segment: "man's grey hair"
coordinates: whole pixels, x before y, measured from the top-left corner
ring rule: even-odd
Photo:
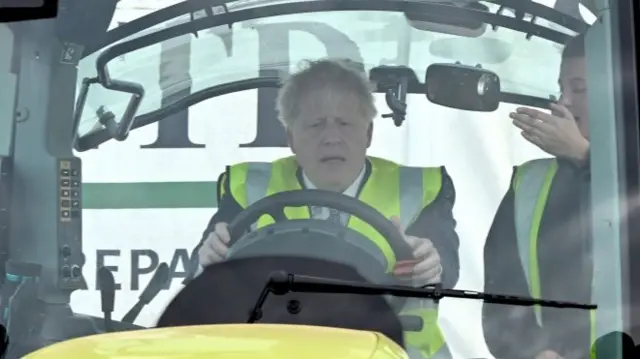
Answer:
[[[373,85],[369,80],[363,65],[346,59],[322,59],[314,61],[304,61],[299,72],[293,74],[284,81],[278,94],[276,108],[280,122],[288,129],[299,117],[303,111],[301,107],[302,99],[310,94],[316,94],[318,90],[336,91],[355,95],[359,102],[362,118],[370,122],[377,116],[373,93]]]

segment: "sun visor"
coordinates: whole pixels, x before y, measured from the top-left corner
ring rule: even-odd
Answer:
[[[413,28],[424,31],[441,33],[459,36],[470,37],[478,37],[484,34],[487,25],[480,20],[457,19],[454,17],[442,17],[435,15],[428,14],[404,13],[405,17],[409,25]],[[489,8],[482,4],[476,2],[464,1],[451,1],[425,0],[431,2],[474,10],[478,11],[489,12]]]

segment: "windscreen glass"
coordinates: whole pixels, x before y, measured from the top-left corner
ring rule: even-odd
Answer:
[[[83,161],[84,240],[87,274],[101,266],[111,266],[119,286],[114,317],[119,319],[132,306],[161,263],[169,265],[171,281],[135,320],[136,325],[153,326],[200,257],[194,248],[213,231],[215,223],[229,223],[255,199],[297,188],[327,188],[361,200],[387,218],[398,216],[405,240],[417,246],[420,267],[402,267],[422,274],[421,280],[442,282],[445,287],[583,303],[603,303],[597,317],[583,309],[527,307],[448,298],[425,310],[424,324],[431,330],[426,343],[415,342],[417,333],[408,333],[407,343],[419,349],[426,358],[533,357],[548,350],[565,359],[585,358],[595,338],[620,327],[621,261],[613,255],[620,245],[620,237],[604,224],[611,216],[613,191],[604,198],[593,190],[616,172],[605,155],[616,148],[598,118],[614,118],[612,95],[607,92],[607,46],[590,38],[587,45],[563,45],[577,32],[537,14],[503,9],[494,2],[477,2],[488,12],[510,20],[499,27],[489,23],[463,28],[453,17],[436,22],[418,19],[415,14],[379,9],[373,3],[397,4],[405,1],[372,1],[372,9],[343,9],[339,7],[289,13],[286,6],[318,1],[240,1],[212,9],[213,18],[243,13],[230,24],[222,22],[193,33],[178,35],[116,56],[106,64],[110,78],[140,84],[145,92],[136,116],[165,114],[145,126],[132,130],[126,141],[106,140],[95,150],[76,152]],[[369,78],[370,71],[381,66],[406,66],[423,85],[427,67],[433,63],[457,64],[490,70],[500,78],[501,92],[510,96],[493,112],[477,112],[436,105],[418,90],[405,96],[406,113],[395,123],[390,99],[380,90],[367,102],[371,91],[321,94],[326,78]],[[77,132],[80,139],[107,133],[96,114],[100,107],[121,119],[131,95],[95,85],[90,88]],[[390,272],[401,262],[392,244],[371,231],[369,226],[341,215],[337,217],[381,268]],[[279,81],[308,67],[307,60],[347,59],[359,69],[338,76],[329,72],[279,96]],[[282,235],[282,243],[262,229],[274,224],[263,217],[251,228],[275,247],[253,247],[273,252],[311,249],[312,254],[335,253],[345,257],[344,243],[320,236],[313,242],[276,247],[297,237]],[[139,4],[122,0],[112,22],[114,32],[175,4]],[[119,44],[207,18],[204,12],[159,19],[156,25],[117,40]],[[585,27],[595,21],[594,13],[576,1],[571,7],[540,0],[534,3],[557,15],[568,16]],[[99,294],[93,277],[88,276],[89,289],[73,293],[73,310],[100,316]],[[113,43],[85,57],[79,64],[78,93],[83,78],[96,76],[96,61]],[[287,219],[330,218],[331,212],[303,205],[303,210],[287,209]],[[267,86],[236,87],[259,78],[275,80]],[[229,85],[225,93],[209,99],[201,93]],[[613,283],[615,293],[603,301],[595,296]],[[292,230],[296,226],[287,221],[270,228]],[[612,254],[596,261],[594,248]],[[516,103],[526,97],[546,106]],[[287,97],[292,110],[296,115],[287,117]],[[331,187],[349,176],[346,186]],[[349,122],[369,116],[370,122]],[[378,272],[364,275],[377,279]]]

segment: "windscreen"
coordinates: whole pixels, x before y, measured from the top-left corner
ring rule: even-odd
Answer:
[[[162,261],[169,265],[171,282],[138,317],[134,323],[151,327],[183,284],[193,263],[219,261],[225,255],[213,248],[226,241],[225,225],[255,201],[285,191],[305,188],[331,190],[366,203],[392,222],[415,253],[414,262],[403,262],[395,246],[343,212],[333,216],[353,233],[352,241],[368,254],[354,254],[361,264],[377,257],[382,271],[414,273],[420,284],[440,282],[446,287],[593,304],[606,285],[594,284],[596,268],[610,270],[609,284],[622,285],[614,256],[596,264],[593,247],[615,250],[617,238],[603,245],[602,207],[591,209],[592,173],[610,171],[593,165],[588,154],[616,147],[602,140],[595,149],[590,142],[600,134],[589,130],[595,105],[585,100],[599,97],[604,89],[592,88],[604,74],[596,71],[603,62],[590,42],[591,63],[585,64],[584,45],[566,55],[564,42],[577,32],[533,14],[502,7],[495,2],[478,2],[486,11],[512,20],[503,26],[484,23],[477,27],[430,21],[400,11],[338,8],[286,14],[285,2],[238,1],[213,10],[213,17],[254,9],[253,16],[164,40],[117,56],[106,64],[111,78],[137,83],[146,90],[136,116],[157,113],[210,88],[260,78],[288,79],[301,71],[312,74],[287,92],[274,86],[235,91],[175,109],[164,118],[132,131],[125,141],[106,140],[97,150],[76,153],[84,162],[84,212],[83,237],[88,273],[101,266],[111,266],[118,285],[114,318],[125,315]],[[551,351],[563,358],[584,358],[596,336],[619,327],[617,302],[598,312],[609,314],[595,333],[591,315],[585,310],[517,306],[447,298],[434,307],[420,308],[430,313],[423,318],[429,334],[408,333],[405,340],[426,358],[444,354],[454,358],[534,356]],[[543,109],[504,100],[495,112],[468,111],[434,104],[418,91],[406,95],[406,112],[400,127],[388,116],[393,110],[385,93],[376,92],[367,113],[367,91],[359,97],[356,79],[323,95],[324,78],[352,78],[368,81],[370,70],[384,65],[409,67],[423,84],[428,66],[436,63],[479,67],[499,75],[502,92],[559,104]],[[120,119],[131,95],[92,85],[77,129],[80,138],[105,131],[96,112],[101,107]],[[120,1],[111,28],[127,26],[163,7],[155,2],[144,3]],[[269,251],[278,253],[276,238],[259,229],[275,225],[284,242],[295,243],[297,222],[277,223],[263,217],[249,228],[274,246]],[[537,2],[539,6],[587,25],[595,21],[592,12],[577,2]],[[72,308],[79,312],[100,316],[99,297],[94,278],[88,276],[89,290],[74,292]],[[208,16],[198,11],[169,19],[117,41],[121,43]],[[348,59],[358,70],[339,66],[335,73],[314,76],[305,60]],[[323,206],[284,211],[288,219],[330,219],[334,213]],[[342,244],[319,235],[307,248],[314,253],[339,253]],[[99,50],[81,60],[78,79],[95,76]],[[253,254],[262,242],[245,238],[241,248]],[[524,30],[526,23],[554,34],[544,37]],[[601,97],[600,111],[606,110],[608,98]],[[315,96],[295,97],[310,91]],[[272,9],[282,6],[280,15]]]

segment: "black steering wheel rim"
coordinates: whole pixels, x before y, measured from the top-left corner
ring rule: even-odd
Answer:
[[[339,193],[330,191],[313,189],[303,189],[276,193],[255,202],[239,213],[229,225],[230,240],[229,247],[233,246],[262,215],[271,215],[277,221],[286,219],[283,208],[290,207],[296,207],[311,206],[331,208],[355,216],[368,224],[386,239],[394,253],[397,260],[413,259],[412,249],[398,230],[389,219],[385,218],[378,210],[355,198]]]

